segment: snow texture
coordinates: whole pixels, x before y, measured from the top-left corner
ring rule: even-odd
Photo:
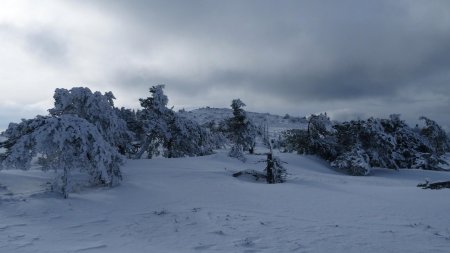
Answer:
[[[236,252],[448,252],[450,244],[449,189],[434,191],[420,189],[415,186],[426,178],[431,181],[450,180],[450,173],[437,171],[373,169],[371,177],[352,177],[335,172],[322,162],[313,157],[282,153],[277,155],[284,161],[289,174],[286,183],[269,185],[265,183],[231,177],[234,172],[244,169],[263,170],[264,163],[256,163],[265,157],[248,155],[246,164],[228,157],[225,150],[213,155],[190,158],[138,160],[128,161],[123,169],[124,179],[121,186],[110,189],[103,188],[85,189],[73,194],[66,200],[45,191],[45,185],[50,175],[37,170],[25,172],[18,170],[0,170],[0,252],[7,252]]]

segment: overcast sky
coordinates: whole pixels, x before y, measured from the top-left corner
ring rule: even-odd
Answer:
[[[138,108],[138,98],[147,97],[149,86],[165,83],[170,103],[176,109],[207,106],[228,107],[233,98],[241,98],[247,105],[247,110],[282,114],[303,115],[327,111],[333,118],[342,120],[368,116],[384,117],[392,113],[399,113],[410,122],[425,114],[450,128],[450,1],[383,1],[377,0],[331,1],[203,1],[75,0],[71,1],[51,0],[2,0],[0,6],[0,129],[5,129],[9,122],[44,114],[52,105],[54,88],[83,86],[102,91],[112,91],[117,98],[115,105]]]

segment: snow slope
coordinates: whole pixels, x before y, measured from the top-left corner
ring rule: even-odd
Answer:
[[[248,117],[253,121],[255,125],[260,126],[267,125],[273,128],[281,128],[288,129],[301,128],[306,127],[307,123],[306,118],[295,117],[291,116],[287,117],[265,113],[247,112]],[[232,117],[232,110],[225,108],[216,108],[204,107],[206,108],[201,108],[190,111],[182,111],[178,113],[185,116],[202,124],[209,122],[214,121],[218,122],[228,118]]]
[[[248,118],[258,127],[262,128],[266,126],[268,127],[269,135],[269,139],[277,140],[282,132],[289,129],[307,129],[308,120],[304,117],[297,117],[291,116],[287,117],[266,113],[251,112],[247,112]],[[216,108],[206,107],[188,111],[183,111],[177,112],[181,115],[202,124],[213,121],[218,122],[222,121],[233,116],[232,114],[232,110],[227,108]]]
[[[25,172],[4,170],[0,172],[0,252],[450,252],[450,189],[438,190],[425,190],[415,187],[426,178],[432,180],[450,180],[450,174],[445,172],[410,170],[395,171],[375,168],[373,177],[352,177],[335,172],[322,162],[313,157],[290,154],[279,154],[290,173],[287,183],[273,185],[231,177],[234,171],[251,168],[262,170],[265,164],[256,162],[264,156],[249,156],[249,161],[245,164],[227,157],[225,150],[213,155],[194,158],[139,160],[129,160],[123,170],[125,177],[121,186],[113,188],[92,188],[71,194],[69,199],[65,200],[58,195],[44,192],[45,183],[51,173],[46,174],[38,171]]]

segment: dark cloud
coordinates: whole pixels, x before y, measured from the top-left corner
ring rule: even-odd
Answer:
[[[95,13],[95,20],[102,20],[101,30],[66,31],[51,29],[30,29],[26,34],[28,49],[45,62],[63,64],[72,63],[77,66],[68,77],[89,73],[80,78],[97,84],[108,83],[118,98],[147,96],[149,86],[165,83],[172,102],[181,105],[193,105],[228,106],[230,100],[236,96],[243,98],[249,107],[257,110],[282,113],[331,111],[345,119],[353,115],[385,115],[391,113],[400,113],[411,119],[422,115],[435,115],[450,126],[450,84],[450,36],[449,1],[362,1],[358,0],[294,1],[213,1],[199,0],[189,1],[103,0],[97,1],[77,0],[70,3],[79,10],[90,10],[79,14],[84,19],[83,13]],[[84,43],[79,50],[61,35],[73,32],[69,38]],[[78,56],[74,61],[69,53]]]
[[[150,37],[153,30],[156,36],[162,34],[163,41],[167,39],[186,41],[209,47],[205,52],[211,51],[217,52],[218,58],[212,61],[220,63],[221,49],[222,44],[233,48],[223,53],[232,53],[223,57],[236,59],[231,63],[218,69],[212,64],[208,70],[208,78],[201,80],[183,80],[187,83],[203,82],[204,85],[226,84],[232,86],[238,85],[278,94],[301,98],[324,99],[345,99],[380,96],[395,96],[399,90],[416,85],[418,80],[435,74],[450,67],[450,38],[445,31],[438,27],[440,13],[433,12],[435,8],[415,17],[412,8],[408,2],[371,1],[327,1],[318,3],[314,1],[305,2],[289,1],[280,3],[271,1],[245,2],[224,2],[196,1],[192,2],[144,1],[117,1],[113,10],[121,10],[119,15],[132,21],[144,31],[148,28]],[[315,58],[323,59],[325,67],[316,62]],[[249,68],[244,64],[249,62],[256,64]],[[440,2],[442,8],[448,6],[446,2]],[[152,75],[152,69],[148,69],[148,76]],[[239,66],[239,60],[243,60],[243,65]],[[173,77],[165,77],[168,82]],[[450,25],[448,19],[445,27]]]

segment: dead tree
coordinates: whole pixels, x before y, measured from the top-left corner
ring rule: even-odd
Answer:
[[[418,184],[417,187],[421,187],[423,189],[433,189],[437,190],[445,188],[450,188],[450,181],[438,182],[433,183],[429,183],[427,180],[424,184]]]

